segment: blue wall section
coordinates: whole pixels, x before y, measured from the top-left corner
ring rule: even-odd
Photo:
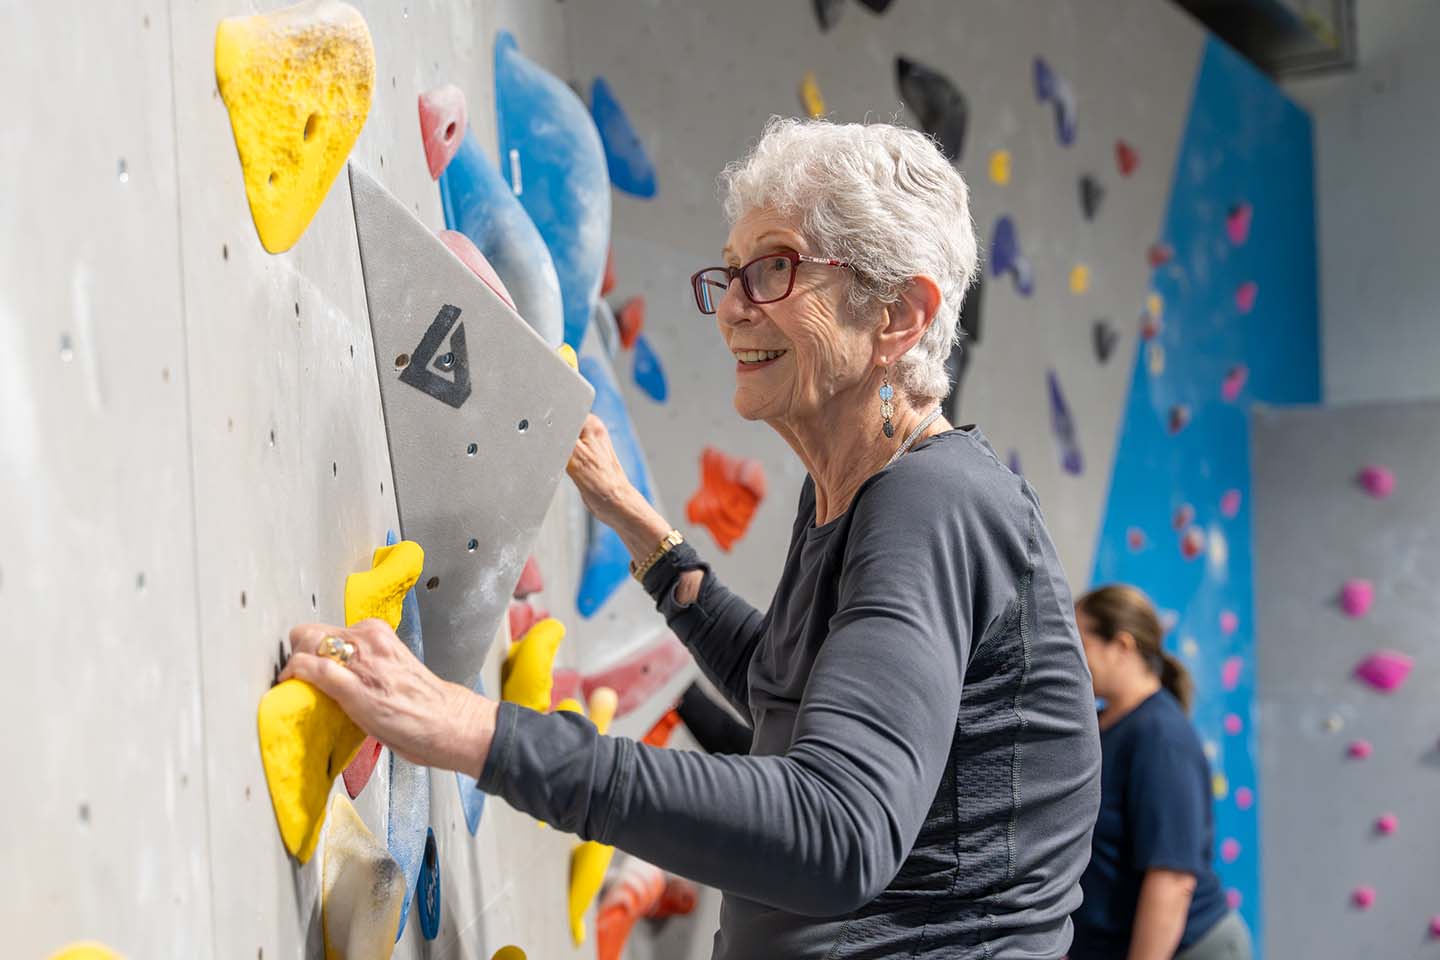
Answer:
[[[1261,74],[1220,42],[1211,39],[1202,58],[1161,235],[1156,239],[1173,247],[1175,259],[1154,271],[1153,290],[1163,301],[1160,330],[1151,342],[1139,341],[1091,583],[1122,581],[1137,584],[1175,621],[1166,642],[1191,668],[1199,690],[1193,715],[1216,772],[1216,864],[1223,880],[1260,941],[1259,808],[1265,794],[1256,782],[1253,607],[1246,406],[1319,401],[1319,346],[1311,133],[1310,119]],[[1193,526],[1205,535],[1205,550],[1187,561],[1173,518],[1185,504],[1194,508]],[[1243,243],[1235,244],[1227,232],[1227,213],[1242,202],[1253,205],[1253,222]],[[1221,395],[1227,373],[1248,366],[1249,379],[1232,401]],[[1248,314],[1237,304],[1236,291],[1252,281],[1259,291]],[[1226,491],[1239,491],[1239,512],[1228,518],[1220,508]],[[1181,406],[1189,411],[1189,423],[1175,433],[1171,413]],[[1163,352],[1163,366],[1151,352],[1157,345]],[[1130,531],[1144,532],[1141,546]]]

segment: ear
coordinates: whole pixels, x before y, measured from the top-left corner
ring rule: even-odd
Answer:
[[[1118,631],[1114,636],[1112,642],[1120,646],[1128,652],[1138,652],[1138,645],[1134,635],[1126,631]]]
[[[913,278],[900,290],[900,299],[895,303],[886,306],[876,341],[876,356],[893,360],[905,354],[915,346],[933,322],[942,300],[941,290],[932,278],[922,275]]]

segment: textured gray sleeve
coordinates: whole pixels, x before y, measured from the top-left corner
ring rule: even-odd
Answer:
[[[703,671],[741,712],[749,715],[747,668],[754,650],[762,635],[762,613],[724,586],[688,543],[682,543],[665,554],[645,576],[644,585],[670,627],[691,651]],[[682,573],[694,569],[703,570],[704,578],[695,602],[681,605],[674,597],[674,589]]]
[[[889,885],[912,846],[939,784],[954,732],[971,638],[998,615],[992,598],[1014,591],[1017,532],[996,491],[974,490],[956,504],[954,483],[941,484],[922,470],[882,472],[861,491],[845,548],[839,590],[841,600],[809,678],[789,750],[783,756],[717,756],[653,748],[621,738],[600,737],[585,719],[567,714],[542,715],[507,704],[501,707],[498,731],[480,778],[480,787],[558,828],[617,846],[671,871],[779,909],[810,916],[841,916],[870,901]]]

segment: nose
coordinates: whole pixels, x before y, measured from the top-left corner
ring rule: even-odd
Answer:
[[[716,309],[717,322],[726,326],[737,326],[754,321],[757,309],[745,294],[739,276],[732,278]]]

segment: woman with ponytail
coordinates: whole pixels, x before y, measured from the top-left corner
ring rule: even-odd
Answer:
[[[1163,629],[1153,605],[1141,591],[1129,586],[1111,584],[1082,596],[1076,604],[1076,618],[1101,708],[1102,802],[1092,841],[1092,856],[1081,883],[1085,901],[1073,917],[1075,933],[1070,960],[1251,960],[1250,934],[1237,914],[1230,911],[1211,862],[1214,840],[1209,766],[1199,740],[1187,717],[1193,691],[1191,676],[1180,661],[1162,648]]]

